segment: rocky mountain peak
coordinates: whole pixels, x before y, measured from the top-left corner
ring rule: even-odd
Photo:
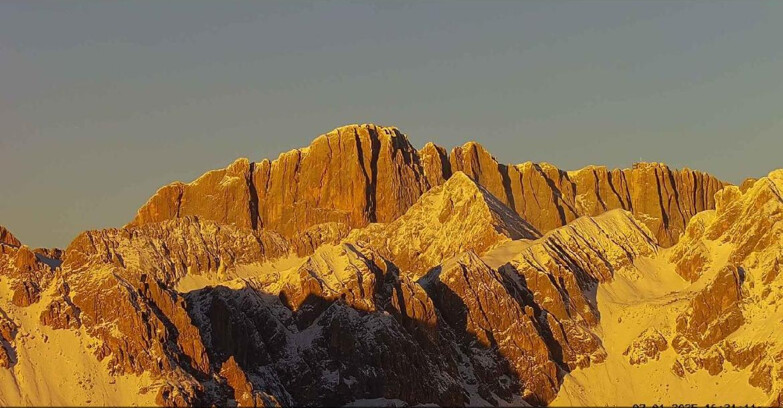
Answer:
[[[774,265],[780,257],[775,251],[783,240],[783,171],[776,170],[757,180],[750,186],[743,188],[732,186],[726,187],[715,195],[716,209],[698,214],[691,222],[682,241],[675,246],[671,258],[676,264],[680,274],[694,280],[703,274],[717,257],[710,248],[714,245],[722,245],[728,253],[728,260],[734,264],[761,265],[774,269]]]
[[[140,210],[130,225],[138,225],[191,215],[244,228],[266,228],[289,237],[312,226],[328,222],[336,222],[359,228],[371,222],[388,222],[402,214],[429,187],[415,151],[405,136],[395,128],[372,125],[348,125],[317,137],[307,148],[282,153],[276,160],[254,163],[241,159],[226,168],[212,171],[189,184],[174,183],[158,191]]]
[[[597,379],[658,382],[703,387],[731,382],[780,399],[783,347],[772,334],[782,291],[781,171],[734,188],[703,172],[672,169],[660,163],[638,163],[628,170],[593,166],[566,172],[549,163],[502,164],[476,141],[448,150],[430,142],[417,151],[397,128],[365,124],[344,126],[321,135],[308,146],[259,161],[242,158],[187,183],[175,182],[158,190],[126,227],[84,231],[65,250],[29,249],[0,227],[0,382],[0,404],[65,403],[119,405],[328,405],[394,403],[460,406],[547,404],[562,396],[590,396],[595,405],[614,402],[604,391],[623,392],[615,383],[594,385]],[[40,387],[51,382],[45,369],[53,364],[61,378],[79,378],[85,386],[68,395]],[[676,382],[704,368],[716,379]],[[750,373],[726,374],[725,361]],[[759,338],[775,347],[768,353]]]
[[[8,230],[4,227],[0,225],[0,244],[3,244],[17,247],[21,245],[21,242]]]
[[[389,224],[375,224],[363,229],[355,230],[347,240],[368,243],[405,270],[419,277],[445,259],[469,249],[481,254],[501,242],[519,239],[534,239],[541,235],[538,231],[464,173],[456,172],[442,185],[429,190],[404,214]]]
[[[426,177],[430,186],[435,186],[443,184],[452,175],[452,171],[448,153],[445,148],[439,146],[429,141],[422,149],[418,151],[419,160],[423,168]]]
[[[245,228],[274,231],[288,238],[305,230],[326,223],[341,224],[348,229],[361,228],[374,222],[389,223],[402,215],[429,189],[443,184],[458,172],[464,173],[539,231],[545,232],[564,225],[583,215],[593,216],[618,208],[630,211],[650,229],[664,247],[676,243],[690,218],[700,211],[714,208],[713,195],[726,184],[709,175],[685,169],[678,172],[658,163],[637,163],[632,169],[612,170],[597,165],[574,171],[563,171],[550,164],[528,162],[518,165],[501,164],[478,142],[469,142],[450,151],[429,142],[417,152],[398,128],[364,124],[343,126],[317,137],[309,146],[280,154],[277,159],[254,162],[241,159],[224,169],[213,170],[191,183],[173,183],[161,189],[142,207],[130,225],[138,225],[189,216]]]

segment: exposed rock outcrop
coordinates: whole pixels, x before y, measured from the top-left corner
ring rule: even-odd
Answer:
[[[361,227],[371,222],[389,222],[404,213],[429,186],[415,150],[404,136],[395,128],[386,128],[373,125],[341,127],[314,140],[309,147],[281,154],[276,160],[251,163],[244,159],[238,160],[226,169],[209,172],[190,184],[175,183],[161,189],[139,211],[131,225],[138,225],[192,215],[226,224],[247,228],[265,228],[289,237],[316,225],[329,222],[341,223],[353,227]]]
[[[422,149],[418,151],[418,156],[423,168],[425,176],[431,187],[439,186],[451,177],[452,173],[451,164],[449,160],[449,156],[445,148],[438,146],[429,141]]]
[[[753,186],[758,179],[756,178],[745,178],[739,186],[741,192],[743,193]]]
[[[284,405],[340,405],[362,398],[397,398],[414,403],[432,402],[445,405],[462,405],[466,402],[452,344],[446,336],[453,336],[448,327],[442,326],[432,303],[422,288],[399,274],[396,268],[371,251],[348,245],[321,247],[306,263],[280,278],[283,284],[275,287],[230,289],[226,287],[206,288],[188,294],[189,312],[200,329],[212,361],[217,362],[235,360],[255,389],[265,392]]]
[[[714,208],[714,194],[726,184],[708,174],[686,169],[677,171],[659,163],[637,163],[631,169],[609,170],[605,167],[589,166],[577,171],[566,172],[546,163],[525,163],[514,166],[502,165],[479,144],[471,142],[453,149],[449,158],[451,171],[463,171],[471,177],[541,231],[548,231],[563,225],[583,215],[595,216],[612,209],[625,209],[637,216],[654,234],[661,246],[669,246],[676,243],[691,217],[701,211]]]
[[[32,250],[17,239],[5,228],[0,225],[0,368],[10,368],[17,363],[17,355],[15,345],[15,340],[19,328],[18,324],[8,313],[8,309],[4,309],[6,302],[11,307],[25,308],[40,301],[43,290],[53,278],[60,263],[60,259],[50,258],[46,256],[58,257],[62,255],[60,250]],[[3,286],[8,287],[8,292],[4,291]]]
[[[750,384],[763,390],[772,397],[770,404],[776,404],[776,397],[783,388],[783,369],[778,362],[783,353],[783,343],[770,326],[767,315],[780,317],[777,305],[783,285],[779,275],[783,252],[783,171],[777,170],[755,181],[746,180],[741,187],[728,186],[715,195],[716,209],[700,213],[691,220],[684,237],[670,252],[670,258],[679,274],[698,285],[706,280],[691,300],[687,309],[677,319],[677,334],[671,344],[681,357],[681,365],[687,373],[703,368],[715,376],[725,370],[724,360],[739,368],[751,367]]]
[[[388,224],[374,224],[364,229],[354,230],[347,240],[367,243],[408,273],[418,278],[445,260],[469,249],[481,254],[498,244],[509,240],[537,238],[540,234],[529,224],[463,173],[457,172],[444,184],[429,191],[401,217]]]
[[[193,217],[185,217],[162,222],[127,228],[87,231],[79,235],[67,248],[63,267],[73,271],[77,271],[109,265],[129,270],[135,274],[146,273],[167,285],[174,285],[187,274],[210,274],[219,276],[237,264],[247,264],[287,255],[291,249],[289,243],[278,234],[239,228]]]
[[[249,382],[243,370],[237,364],[232,355],[222,366],[220,372],[221,377],[225,378],[227,383],[234,390],[234,400],[238,407],[256,407],[279,406],[278,402],[274,397],[262,392],[255,391],[251,382]]]
[[[470,251],[446,263],[433,279],[429,289],[444,319],[451,325],[475,339],[481,346],[497,351],[498,355],[494,360],[506,362],[508,368],[501,366],[501,372],[481,374],[496,378],[505,376],[521,384],[530,403],[543,404],[554,398],[559,383],[557,363],[551,358],[549,349],[542,332],[548,329],[545,322],[539,322],[534,308],[525,303],[532,295],[525,286],[517,285],[512,278],[489,267],[474,252]]]
[[[0,267],[0,277],[8,278],[12,292],[12,304],[23,307],[39,302],[42,290],[54,276],[55,271],[59,266],[61,262],[62,251],[55,249],[31,249],[17,240],[9,231],[0,226]]]
[[[4,227],[0,225],[0,245],[7,245],[15,247],[21,246],[21,242],[8,230]]]
[[[15,355],[14,342],[17,330],[17,325],[7,316],[6,312],[0,309],[0,369],[6,369],[11,367],[15,362]]]
[[[677,331],[687,339],[696,343],[701,349],[705,349],[724,339],[743,324],[744,320],[740,306],[742,299],[742,287],[745,277],[743,269],[732,266],[727,266],[720,271],[714,280],[693,298],[687,311],[677,319]]]
[[[600,321],[594,292],[598,284],[612,281],[617,271],[631,266],[636,258],[653,255],[657,250],[657,245],[649,230],[629,213],[622,210],[615,210],[594,218],[583,217],[565,227],[554,230],[523,250],[502,267],[514,272],[532,293],[532,303],[543,311],[551,332],[558,360],[570,369],[588,366],[592,363],[603,361],[606,355],[599,338],[591,329]]]
[[[442,184],[458,172],[464,172],[542,233],[564,225],[583,215],[594,216],[611,209],[626,209],[641,219],[665,247],[677,241],[691,217],[700,211],[714,208],[713,194],[726,184],[707,174],[686,169],[677,172],[657,163],[640,163],[631,169],[614,170],[593,166],[568,173],[546,163],[501,164],[476,142],[470,142],[447,153],[444,148],[429,143],[417,152],[399,129],[368,125],[351,125],[336,129],[315,139],[309,147],[281,154],[276,160],[254,163],[242,158],[224,169],[211,171],[189,184],[177,182],[161,188],[140,210],[130,225],[139,225],[188,216],[194,216],[243,228],[264,229],[277,232],[287,238],[319,224],[340,223],[350,229],[363,227],[374,222],[389,223],[403,214],[429,189]]]
[[[668,347],[668,341],[658,330],[650,328],[641,333],[625,351],[624,355],[628,356],[629,362],[634,365],[644,364],[650,360],[658,360],[661,352],[665,351]]]
[[[455,173],[446,183],[426,193],[405,214],[388,224],[375,224],[355,232],[339,245],[313,244],[314,253],[296,267],[183,294],[172,289],[185,276],[205,274],[227,281],[233,269],[255,265],[296,251],[290,241],[273,232],[233,226],[190,217],[118,229],[85,232],[68,247],[53,296],[40,318],[44,324],[67,331],[79,326],[100,342],[94,353],[116,374],[149,373],[158,380],[157,402],[166,405],[209,404],[232,399],[243,405],[337,405],[368,397],[447,405],[512,402],[517,394],[533,404],[545,404],[556,395],[564,371],[602,361],[605,353],[592,329],[597,319],[590,293],[596,282],[611,280],[614,269],[627,267],[635,257],[655,252],[654,237],[628,213],[613,211],[594,220],[585,218],[541,238],[531,226],[463,173]],[[490,268],[477,254],[510,242],[512,238],[536,239],[502,268]],[[340,234],[340,224],[323,224],[301,239],[327,242]]]
[[[702,369],[718,377],[730,366],[749,371],[749,383],[774,399],[783,393],[783,344],[773,334],[783,287],[783,222],[783,171],[734,188],[702,172],[672,170],[662,164],[639,164],[621,171],[592,166],[568,173],[547,164],[502,165],[473,141],[448,152],[431,142],[417,151],[397,129],[353,124],[319,137],[308,147],[256,163],[243,159],[189,183],[175,183],[158,190],[127,227],[83,232],[65,250],[28,248],[0,227],[0,367],[12,368],[0,374],[16,378],[18,345],[37,339],[68,337],[112,378],[136,377],[156,404],[171,406],[333,406],[379,400],[448,406],[549,404],[571,372],[601,367],[617,354],[632,374],[663,363],[666,374],[687,378]],[[654,290],[657,310],[677,311],[649,326],[636,325],[618,348],[605,345],[606,287],[631,295],[618,308],[651,300],[635,291],[647,279],[681,292]]]

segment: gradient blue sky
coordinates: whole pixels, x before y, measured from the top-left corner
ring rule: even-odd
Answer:
[[[318,135],[343,124],[371,122],[398,126],[418,148],[430,140],[449,148],[476,139],[503,162],[547,161],[569,170],[593,163],[625,168],[638,158],[705,170],[734,183],[783,165],[783,1],[662,1],[376,2],[60,1],[0,1],[0,222],[31,246],[64,246],[81,230],[123,225],[158,187],[175,180],[190,181],[207,170],[224,166],[239,156],[257,160],[306,144]]]

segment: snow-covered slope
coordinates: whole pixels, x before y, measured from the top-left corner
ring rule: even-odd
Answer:
[[[728,187],[716,195],[717,209],[703,212],[692,219],[683,238],[675,247],[659,251],[655,256],[639,259],[631,269],[635,275],[633,279],[623,276],[599,286],[597,296],[600,319],[598,330],[608,353],[606,363],[575,371],[567,375],[554,405],[589,405],[651,403],[688,403],[780,405],[783,386],[783,367],[779,363],[783,354],[783,311],[779,305],[781,298],[780,264],[783,259],[783,171],[777,170],[758,180],[743,193],[738,187]]]
[[[621,172],[594,167],[566,173],[548,165],[501,166],[475,142],[454,150],[450,156],[431,143],[417,153],[396,129],[350,125],[316,140],[312,147],[285,154],[276,162],[251,163],[245,159],[190,184],[163,188],[128,227],[82,232],[66,250],[28,248],[0,227],[0,405],[172,405],[309,406],[431,404],[446,406],[509,405],[612,405],[692,403],[780,405],[783,391],[783,339],[780,335],[783,249],[783,170],[733,188],[697,171],[674,172],[661,165],[643,165]]]

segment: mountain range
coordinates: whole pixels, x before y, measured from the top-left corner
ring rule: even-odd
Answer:
[[[348,125],[317,137],[309,146],[256,162],[243,158],[188,183],[177,182],[161,187],[122,228],[83,231],[65,249],[29,248],[0,226],[0,405],[78,405],[399,406],[429,404],[444,406],[576,406],[693,403],[780,405],[783,400],[783,349],[781,297],[783,250],[783,169],[734,186],[706,173],[654,163],[636,163],[629,170],[592,166],[569,172],[547,163],[502,164],[475,141],[449,150],[429,142],[418,151],[398,128],[369,125]]]

